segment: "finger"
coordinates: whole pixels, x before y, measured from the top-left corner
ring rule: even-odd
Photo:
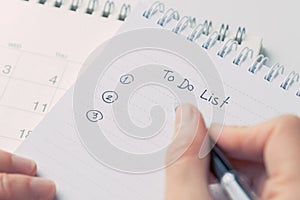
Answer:
[[[205,137],[207,131],[202,117],[198,110],[193,105],[183,105],[177,109],[176,113],[175,138],[168,150],[167,160],[184,151],[181,157],[173,164],[166,169],[166,200],[179,200],[186,199],[184,200],[203,199],[203,200],[212,199],[208,189],[209,181],[209,156],[199,159],[198,154]]]
[[[212,136],[217,142],[221,149],[229,156],[238,159],[245,159],[253,161],[263,161],[263,155],[265,144],[272,132],[274,128],[280,120],[278,117],[274,119],[270,120],[257,125],[248,127],[244,126],[224,126],[220,135],[215,131],[211,132]]]
[[[230,161],[233,166],[238,172],[239,174],[243,179],[252,189],[258,196],[262,193],[262,190],[265,183],[268,178],[265,169],[264,165],[262,163],[244,160],[242,160],[230,159]]]
[[[48,200],[53,200],[55,196],[55,186],[53,182],[48,180],[43,179],[36,177],[32,177],[23,175],[11,174],[7,174],[3,173],[1,174],[0,175],[0,199],[3,200],[24,200],[22,199],[31,200],[41,200],[39,199]]]
[[[299,189],[296,189],[295,186],[300,187],[300,175],[299,170],[300,160],[299,156],[300,148],[300,121],[298,117],[292,116],[282,116],[277,118],[253,127],[225,127],[218,141],[219,146],[229,155],[232,157],[243,160],[262,161],[265,166],[268,179],[263,189],[263,199],[274,199],[279,196],[287,194],[292,195],[299,195]],[[290,196],[286,196],[281,199],[294,199]]]
[[[299,138],[300,136],[300,119],[296,117],[292,116],[282,116],[271,120],[252,127],[223,127],[222,133],[217,142],[221,149],[227,154],[237,159],[245,159],[255,161],[262,161],[267,155],[271,158],[275,158],[272,162],[278,162],[277,158],[279,158],[278,156],[282,157],[283,159],[287,159],[286,152],[291,150],[293,152],[300,152]],[[276,153],[273,151],[276,150]]]
[[[27,175],[35,175],[36,171],[36,165],[34,161],[24,158],[18,156],[10,153],[6,152],[0,150],[0,172],[11,173],[19,173]]]
[[[270,178],[266,183],[264,188],[263,199],[299,199],[300,193],[300,173],[299,169],[300,163],[300,159],[299,155],[300,149],[300,120],[298,117],[290,116],[284,116],[279,118],[276,126],[274,127],[273,132],[269,137],[265,145],[265,149],[264,153],[266,169]]]
[[[264,154],[266,162],[267,168],[272,172],[280,166],[284,167],[281,172],[284,172],[286,166],[286,172],[291,171],[287,169],[290,167],[289,163],[294,163],[293,167],[299,171],[300,160],[299,156],[300,148],[300,118],[293,116],[284,116],[277,119],[277,123],[273,128],[273,132],[269,135],[268,139],[265,144],[265,150]]]

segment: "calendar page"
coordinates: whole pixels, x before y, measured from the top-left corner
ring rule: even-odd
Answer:
[[[65,9],[60,9],[37,3],[33,1],[8,0],[1,3],[0,12],[0,25],[1,29],[0,36],[0,148],[9,151],[13,151],[30,135],[32,131],[45,115],[55,104],[72,84],[76,80],[77,74],[80,69],[82,64],[91,51],[104,41],[113,35],[122,23],[121,21],[114,18],[102,18],[98,13],[94,15],[88,15],[84,13],[75,12],[71,12]]]

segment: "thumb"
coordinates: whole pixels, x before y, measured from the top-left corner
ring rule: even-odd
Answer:
[[[166,169],[166,191],[165,200],[187,200],[202,199],[207,200],[212,198],[209,192],[209,155],[200,159],[198,154],[207,132],[203,119],[199,111],[193,105],[184,105],[177,108],[176,113],[175,130],[174,139],[171,145],[169,146],[167,154],[167,160],[168,164],[176,156],[180,155],[179,159]]]

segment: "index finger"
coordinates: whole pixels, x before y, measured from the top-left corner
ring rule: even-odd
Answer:
[[[298,171],[300,163],[299,155],[300,149],[300,120],[297,116],[285,115],[252,127],[224,127],[221,135],[217,142],[220,147],[229,156],[237,159],[255,161],[264,161],[267,171],[272,174],[279,172]]]
[[[30,200],[36,200],[41,199],[46,200],[50,200],[54,199],[56,190],[55,186],[53,182],[45,179],[23,175],[15,174],[8,174],[0,173],[0,199],[3,200],[19,200],[23,199]]]
[[[0,150],[0,172],[11,173],[19,173],[27,175],[35,175],[36,171],[36,164],[34,161],[24,158],[18,156],[4,151]]]

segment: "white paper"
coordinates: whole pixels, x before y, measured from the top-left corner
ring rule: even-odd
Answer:
[[[53,8],[54,1],[46,1],[45,5],[39,4],[35,1],[7,0],[2,0],[0,8],[0,82],[0,148],[9,151],[14,151],[31,132],[47,113],[72,85],[75,81],[82,64],[89,54],[94,49],[100,44],[110,38],[118,29],[123,22],[117,20],[118,12],[122,5],[121,1],[115,2],[115,10],[109,18],[104,18],[100,16],[103,4],[99,5],[92,16],[84,13],[83,8],[87,6],[88,1],[81,1],[80,8],[77,12],[70,11],[67,6],[71,3],[64,1],[62,8]]]
[[[91,156],[81,142],[79,138],[74,119],[73,108],[73,87],[67,93],[55,107],[37,127],[31,137],[29,137],[15,153],[28,157],[37,161],[38,166],[38,175],[55,181],[57,185],[57,196],[59,200],[70,199],[109,199],[113,200],[122,199],[141,199],[146,200],[159,199],[163,199],[164,191],[164,170],[146,174],[136,175],[118,172],[103,165]],[[300,98],[296,96],[296,90],[299,85],[295,84],[290,90],[286,91],[280,88],[279,86],[283,79],[282,75],[270,83],[262,79],[267,72],[267,68],[262,68],[256,75],[252,75],[247,71],[251,61],[247,61],[241,66],[236,66],[231,63],[235,55],[234,52],[224,59],[222,59],[216,56],[217,52],[221,47],[220,43],[208,51],[222,77],[226,94],[231,96],[231,102],[226,109],[225,125],[252,125],[282,114],[294,114],[300,116]],[[154,22],[141,17],[142,10],[146,8],[141,7],[127,23],[122,27],[121,31],[127,31],[134,28],[153,27],[158,27]],[[160,62],[160,60],[155,60],[155,54],[140,54],[139,59],[149,59],[155,62]],[[124,66],[129,66],[138,60],[123,60]],[[200,110],[210,109],[210,105],[203,102],[203,107],[199,107]],[[111,72],[112,85],[118,72]],[[142,103],[143,108],[149,109],[149,103]],[[198,42],[200,44],[205,41],[206,37],[201,37]],[[112,121],[108,120],[106,126],[113,127]],[[138,106],[141,101],[136,100],[131,104]],[[209,115],[204,115],[206,121],[209,121]],[[194,75],[187,72],[187,77],[193,77]],[[217,189],[213,194],[217,194],[221,190]],[[139,112],[131,114],[138,117]],[[149,95],[155,97],[156,93]],[[167,60],[172,63],[172,58]],[[121,68],[126,72],[127,68]],[[110,86],[109,82],[106,86]],[[125,141],[121,139],[120,142]]]

